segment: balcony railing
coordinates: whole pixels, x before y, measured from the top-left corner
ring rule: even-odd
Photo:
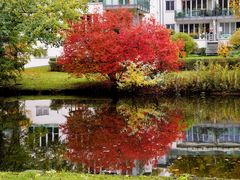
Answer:
[[[150,0],[137,0],[137,8],[142,11],[145,12],[150,12]]]
[[[229,10],[221,10],[218,9],[214,10],[200,10],[184,11],[175,11],[175,17],[176,19],[181,18],[191,18],[202,17],[206,17],[223,16],[229,16],[233,15],[233,12]]]
[[[124,1],[123,0],[115,1],[109,1],[103,0],[103,5],[105,9],[111,9],[126,8],[130,9],[135,8],[141,11],[146,12],[150,12],[150,0],[140,0],[126,1],[128,0]]]
[[[136,7],[137,5],[137,0],[130,0],[132,1],[128,0],[103,0],[103,3],[104,7],[112,7],[114,8],[119,6],[122,7]]]
[[[107,9],[113,9],[124,8],[128,9],[137,8],[137,4],[113,4],[115,5],[111,4],[108,4],[104,5],[104,8]]]

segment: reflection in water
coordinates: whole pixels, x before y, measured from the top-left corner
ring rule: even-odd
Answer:
[[[240,158],[238,157],[224,155],[220,156],[213,156],[205,155],[203,156],[196,156],[198,157],[190,156],[183,156],[174,161],[173,165],[171,166],[170,171],[174,173],[175,174],[181,174],[186,173],[195,175],[199,177],[205,177],[206,175],[210,177],[226,178],[233,179],[239,179],[240,175]]]
[[[240,142],[240,126],[231,124],[227,125],[218,124],[212,125],[207,124],[205,125],[197,125],[190,128],[187,132],[186,142],[205,143],[212,143],[215,145],[220,145],[224,143],[234,143],[239,144]]]
[[[47,169],[85,171],[93,173],[112,171],[124,174],[131,174],[150,173],[156,168],[160,168],[159,174],[177,175],[187,173],[203,177],[238,178],[240,157],[240,98],[229,98],[187,99],[183,98],[171,99],[159,99],[154,101],[147,99],[121,100],[116,104],[112,104],[111,100],[89,99],[76,99],[30,100],[12,101],[0,98],[0,171],[19,171],[29,169]]]
[[[22,147],[21,141],[23,134],[22,129],[24,129],[27,125],[28,127],[29,122],[27,118],[22,112],[22,108],[19,102],[8,102],[0,99],[0,155],[1,153],[0,160],[0,170],[16,170],[25,169],[26,167],[26,163],[31,159],[29,159],[27,151],[23,145]]]
[[[141,115],[136,118],[139,121],[129,122],[132,118],[133,113],[129,113],[134,109],[121,109],[121,113],[118,112],[115,105],[109,104],[104,104],[103,106],[95,109],[84,106],[71,113],[67,119],[67,123],[63,127],[66,135],[68,152],[67,155],[71,161],[82,164],[95,172],[99,172],[102,170],[120,170],[124,173],[128,173],[134,167],[134,163],[137,161],[139,166],[144,165],[157,158],[167,153],[172,142],[175,141],[182,136],[183,124],[179,127],[179,122],[181,119],[181,114],[177,111],[173,112],[167,111],[159,113],[142,109],[140,111]],[[134,111],[138,111],[138,107],[135,107]]]
[[[65,151],[65,146],[61,144],[58,138],[54,132],[53,136],[56,140],[48,143],[44,140],[46,136],[51,132],[47,128],[41,125],[37,127],[31,123],[32,119],[27,118],[30,109],[26,109],[26,105],[28,102],[24,103],[20,101],[9,101],[1,100],[0,103],[0,154],[1,152],[0,161],[0,171],[20,171],[28,169],[54,169],[58,170],[63,169],[71,169],[63,158],[63,154]],[[58,131],[58,127],[55,129],[53,129]]]

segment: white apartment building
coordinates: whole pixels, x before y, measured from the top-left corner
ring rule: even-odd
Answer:
[[[217,53],[218,44],[222,42],[227,42],[229,37],[240,27],[240,18],[235,17],[232,12],[229,6],[231,0],[89,0],[88,6],[88,13],[92,13],[97,10],[100,12],[107,10],[117,9],[122,8],[133,9],[137,10],[137,13],[145,16],[146,17],[154,17],[160,24],[164,25],[168,28],[173,30],[177,32],[184,32],[190,34],[194,38],[197,43],[199,48],[206,47],[206,53],[209,55]],[[48,64],[48,58],[43,59],[33,59],[24,67],[30,67]],[[61,48],[48,48],[48,57],[56,57],[60,55],[62,50]]]
[[[190,34],[196,41],[199,47],[207,47],[207,51],[208,51],[211,45],[215,44],[216,47],[219,42],[223,42],[227,41],[230,36],[235,32],[237,28],[240,28],[240,18],[236,18],[233,14],[229,6],[231,0],[151,0],[150,5],[150,14],[156,18],[158,22],[164,25],[168,28],[172,29],[177,32],[184,32]],[[211,54],[211,51],[207,52]]]
[[[134,8],[138,10],[138,12],[143,14],[147,17],[154,17],[160,24],[164,25],[168,28],[173,30],[177,32],[182,32],[187,33],[193,37],[197,43],[199,48],[207,48],[205,52],[209,55],[217,53],[217,49],[219,42],[227,42],[229,38],[240,26],[240,18],[236,18],[233,14],[229,6],[231,0],[95,0],[94,3],[102,3],[102,10],[106,10],[120,8]],[[89,4],[90,9],[94,9],[91,7],[93,3]]]

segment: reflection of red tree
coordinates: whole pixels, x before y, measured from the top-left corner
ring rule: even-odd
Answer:
[[[145,162],[150,159],[156,158],[165,154],[172,142],[181,137],[181,131],[184,126],[179,126],[179,121],[181,117],[180,113],[167,112],[165,116],[158,119],[155,117],[149,117],[149,119],[151,126],[147,125],[136,131],[132,131],[127,125],[127,121],[120,115],[116,111],[112,106],[106,107],[94,111],[87,107],[83,107],[68,116],[67,123],[62,127],[67,136],[67,146],[69,150],[67,154],[68,157],[71,161],[84,164],[88,167],[99,170],[99,168],[128,170],[127,169],[132,169],[134,160],[138,160],[141,162]]]

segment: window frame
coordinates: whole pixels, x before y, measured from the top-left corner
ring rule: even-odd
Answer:
[[[165,3],[165,10],[168,11],[174,11],[175,9],[175,0],[166,0]]]

